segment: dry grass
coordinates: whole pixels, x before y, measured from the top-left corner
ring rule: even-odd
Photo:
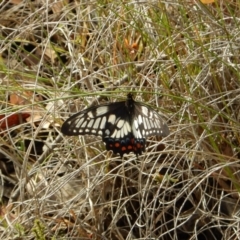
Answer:
[[[239,239],[240,233],[239,198],[240,186],[239,161],[240,79],[239,73],[240,39],[240,3],[236,1],[226,1],[220,0],[213,4],[205,5],[198,1],[148,1],[144,2],[108,1],[64,1],[43,3],[43,1],[4,1],[0,2],[1,46],[0,74],[1,108],[0,164],[1,174],[1,239],[164,239]],[[147,152],[137,160],[133,154],[127,155],[121,160],[105,150],[100,138],[86,137],[66,137],[61,135],[60,126],[69,115],[95,102],[113,101],[125,98],[130,91],[135,93],[136,99],[158,107],[168,121],[171,134],[160,142],[157,138],[149,138]],[[9,116],[19,116],[19,123],[12,125]]]

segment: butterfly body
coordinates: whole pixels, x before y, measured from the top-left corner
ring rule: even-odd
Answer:
[[[115,153],[119,153],[121,157],[126,153],[134,152],[137,156],[142,154],[145,149],[146,137],[155,135],[162,136],[167,136],[169,132],[168,126],[163,121],[158,113],[148,106],[142,103],[134,101],[131,93],[129,93],[126,101],[117,102],[104,104],[96,106],[90,107],[80,112],[75,114],[65,121],[61,130],[65,135],[92,135],[101,136],[103,141],[106,145],[106,150],[111,150]]]

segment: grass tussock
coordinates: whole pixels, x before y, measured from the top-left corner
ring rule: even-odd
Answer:
[[[240,88],[239,64],[240,48],[240,2],[218,0],[208,5],[198,1],[132,1],[1,1],[0,55],[0,150],[1,198],[0,239],[136,239],[239,239],[239,228],[240,156],[239,152]],[[164,139],[153,137],[148,139],[146,152],[137,159],[133,154],[125,155],[122,160],[106,150],[100,138],[90,136],[80,137],[65,137],[60,132],[61,124],[73,113],[93,104],[119,100],[125,98],[128,92],[133,92],[138,100],[153,106],[160,111],[168,123],[171,133]]]

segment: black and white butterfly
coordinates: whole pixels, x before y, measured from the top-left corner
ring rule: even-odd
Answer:
[[[134,101],[133,96],[130,92],[125,101],[109,103],[90,107],[73,115],[64,122],[61,129],[62,133],[66,135],[92,135],[101,136],[103,141],[106,145],[106,150],[112,150],[115,154],[119,153],[121,157],[126,153],[134,152],[137,156],[142,154],[143,151],[145,151],[146,137],[155,135],[158,136],[167,136],[169,133],[169,129],[167,125],[156,111],[143,103]]]

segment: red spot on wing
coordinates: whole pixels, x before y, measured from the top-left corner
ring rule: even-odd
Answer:
[[[121,148],[122,152],[126,152],[127,148],[124,146]]]
[[[132,151],[133,147],[132,145],[128,145],[127,147],[130,151],[131,149]]]
[[[136,148],[141,149],[145,146],[142,145],[144,144],[138,143],[136,144]]]
[[[125,153],[127,154],[131,152],[134,152],[137,156],[142,154],[143,151],[145,151],[145,139],[126,138],[117,139],[111,138],[104,138],[103,140],[106,144],[106,148],[107,150],[111,150],[116,154],[120,154],[121,158]]]
[[[118,142],[117,142],[113,145],[117,148],[119,148],[120,147],[120,143]]]

